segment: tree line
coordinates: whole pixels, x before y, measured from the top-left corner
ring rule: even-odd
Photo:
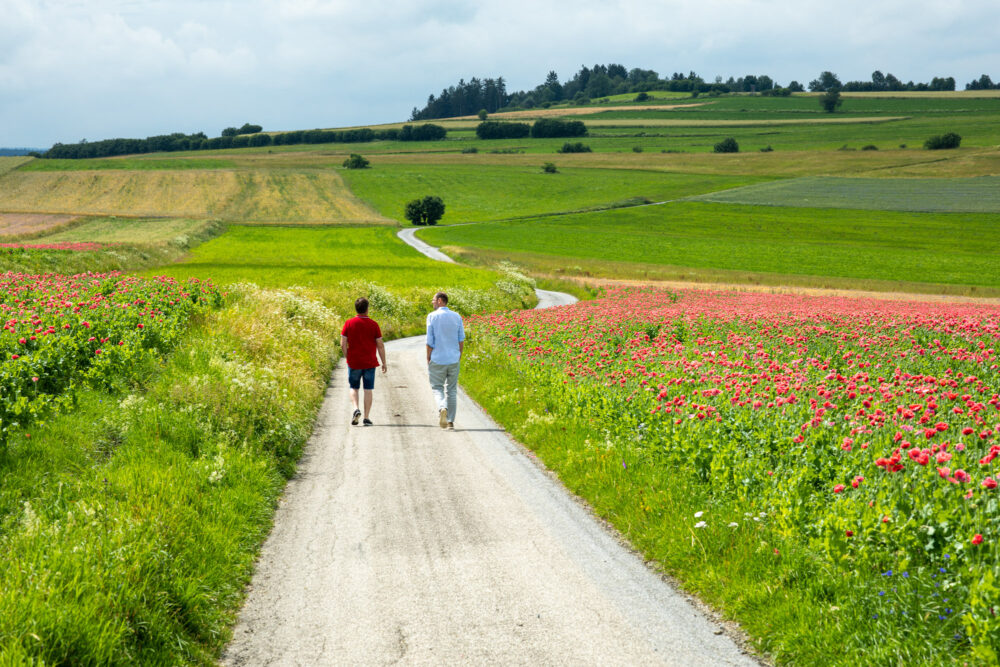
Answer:
[[[794,79],[783,87],[767,74],[748,74],[723,80],[719,75],[709,82],[693,71],[687,73],[677,72],[661,77],[657,71],[638,68],[627,69],[622,64],[584,66],[563,83],[555,71],[550,71],[543,82],[531,89],[507,93],[505,78],[460,80],[458,84],[443,89],[439,95],[430,95],[423,109],[414,108],[411,113],[412,121],[472,115],[484,110],[488,113],[548,106],[564,101],[585,104],[592,100],[619,94],[646,93],[656,90],[700,94],[751,93],[780,96],[805,91],[807,87]],[[876,70],[869,81],[849,81],[843,84],[833,72],[826,71],[807,85],[811,92],[824,92],[834,88],[845,91],[939,91],[956,90],[956,80],[952,77],[933,77],[930,82],[904,82],[894,75]],[[984,73],[980,78],[964,85],[966,90],[974,90],[1000,88]]]
[[[373,130],[369,128],[346,130],[303,130],[270,134],[264,134],[259,126],[250,126],[251,132],[234,134],[227,127],[222,136],[209,138],[202,132],[192,134],[176,133],[148,137],[144,139],[130,139],[120,138],[89,142],[85,140],[74,144],[57,143],[44,153],[32,153],[38,158],[82,159],[160,152],[208,150],[281,145],[335,143],[365,143],[377,140],[424,141],[445,139],[446,128],[432,124],[411,125],[407,124],[398,129]]]

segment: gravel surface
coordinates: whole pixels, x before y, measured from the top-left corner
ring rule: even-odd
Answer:
[[[225,665],[452,664],[613,665],[618,664],[757,665],[712,622],[618,542],[463,394],[460,398],[455,432],[440,430],[427,380],[423,337],[416,337],[388,343],[389,373],[377,377],[372,427],[351,427],[344,363],[337,368],[314,434],[276,514],[274,530],[265,545],[232,642],[222,659]]]

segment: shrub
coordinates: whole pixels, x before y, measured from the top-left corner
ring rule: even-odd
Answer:
[[[479,119],[485,121],[487,118],[488,114],[487,110],[484,108],[479,111],[477,115]]]
[[[734,138],[730,137],[719,142],[714,145],[714,153],[735,153],[739,152],[739,146],[737,142]]]
[[[478,153],[478,148],[474,146],[470,146],[468,147],[464,147],[461,152],[464,154],[473,154]]]
[[[561,148],[556,151],[559,153],[577,153],[592,152],[591,148],[581,142],[572,143],[566,142]]]
[[[272,144],[272,139],[271,135],[267,134],[256,133],[251,135],[249,141],[249,146],[254,147],[268,146]]]
[[[869,144],[864,146],[863,146],[861,150],[864,151],[877,151],[878,147],[873,144]]]
[[[819,97],[819,103],[826,112],[832,113],[843,104],[839,89],[835,88],[830,88],[823,95]]]
[[[773,152],[773,148],[769,145],[765,147],[760,149],[760,152]]]
[[[405,216],[412,224],[421,226],[426,225],[434,225],[442,217],[445,210],[445,206],[441,198],[436,196],[426,196],[422,199],[416,199],[409,202],[405,208]]]
[[[527,137],[532,129],[528,123],[519,123],[492,121],[484,121],[477,126],[476,130],[476,134],[479,139],[491,139],[520,138]]]
[[[542,169],[544,173],[557,173],[557,168],[555,164],[551,162],[545,162]]]
[[[446,131],[444,127],[433,124],[425,124],[417,126],[409,125],[404,125],[399,131],[397,139],[401,141],[427,141],[444,139],[446,135]]]
[[[943,135],[936,135],[929,138],[925,141],[924,146],[928,150],[951,149],[958,148],[961,141],[961,136],[953,132],[950,132]]]
[[[534,138],[543,138],[576,137],[587,135],[587,129],[584,123],[578,120],[572,120],[568,121],[553,119],[539,119],[531,126],[531,136]]]
[[[352,154],[343,162],[343,166],[348,169],[361,169],[369,167],[369,160],[358,154]]]
[[[642,102],[646,101],[650,99],[650,97],[647,92],[640,92],[634,99],[635,102]]]
[[[642,153],[644,149],[640,146],[633,146],[632,151],[635,153]]]

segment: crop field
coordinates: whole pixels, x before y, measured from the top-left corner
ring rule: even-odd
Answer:
[[[79,159],[55,159],[35,160],[20,167],[19,172],[77,171],[112,170],[140,171],[145,170],[232,169],[238,164],[233,160],[214,158],[187,158],[183,159],[173,158],[154,157],[150,158]]]
[[[184,284],[171,279],[144,280],[112,274],[92,274],[86,277],[40,276],[8,273],[0,278],[0,310],[4,324],[0,345],[0,375],[3,379],[3,397],[0,401],[0,450],[4,449],[8,440],[71,399],[74,385],[87,378],[109,386],[135,380],[128,374],[142,368],[144,355],[158,354],[172,345],[185,328],[188,320],[201,304],[211,305],[219,297],[208,285]],[[70,251],[87,252],[89,247],[69,247]]]
[[[763,646],[788,660],[832,664],[863,649],[872,663],[925,664],[941,653],[959,661],[994,662],[1000,650],[1000,627],[994,612],[1000,526],[996,457],[1000,454],[1000,376],[997,371],[1000,307],[742,293],[612,289],[606,297],[560,309],[514,313],[477,319],[471,361],[474,393],[578,492],[626,532],[643,551],[763,635]]]
[[[102,171],[11,172],[0,178],[0,210],[10,212],[60,213],[95,215],[188,217],[209,217],[246,222],[296,222],[305,224],[366,223],[387,223],[350,194],[336,172],[288,173],[277,172],[176,170],[170,171]]]
[[[758,180],[754,178],[704,176],[636,170],[627,170],[562,168],[557,174],[542,173],[541,165],[523,166],[403,164],[378,164],[373,168],[362,170],[346,170],[342,175],[355,195],[368,202],[384,216],[402,220],[405,203],[433,192],[446,201],[446,213],[440,224],[502,219],[650,201],[661,201],[734,187]]]
[[[96,218],[87,220],[70,228],[44,236],[45,242],[90,242],[120,244],[156,244],[203,233],[212,222],[199,219],[166,219]]]
[[[30,162],[32,158],[24,156],[0,156],[0,176],[26,163]]]
[[[455,246],[518,254],[518,262],[539,255],[559,258],[565,270],[585,264],[591,275],[643,277],[651,266],[751,272],[772,285],[789,276],[828,277],[864,281],[869,279],[958,286],[1000,288],[1000,229],[993,214],[927,214],[889,211],[766,207],[677,202],[668,204],[519,221],[496,222],[421,230],[418,237],[435,246]],[[605,262],[614,263],[609,270],[601,270]]]
[[[64,215],[36,214],[0,213],[0,237],[9,236],[36,235],[67,224],[76,218],[72,215]]]
[[[910,211],[1000,213],[1000,178],[994,175],[968,179],[875,179],[812,177],[771,182],[695,196],[690,199],[720,203],[773,206]]]

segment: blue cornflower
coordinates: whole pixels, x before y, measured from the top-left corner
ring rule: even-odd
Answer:
[[[882,572],[882,576],[892,576],[893,572],[891,569],[883,573]]]
[[[946,608],[945,612],[946,614],[950,614],[952,613],[952,609],[950,608]]]
[[[909,578],[909,575],[907,571],[904,571],[902,574],[903,577],[905,578]]]
[[[885,591],[879,591],[878,594],[879,596],[883,596],[885,595]]]
[[[949,554],[944,554],[944,556],[943,556],[946,560],[951,558]]]
[[[939,572],[942,573],[946,573],[946,569],[942,567],[943,568],[939,568]]]
[[[946,616],[940,615],[938,616],[939,620],[946,620],[945,617]]]

